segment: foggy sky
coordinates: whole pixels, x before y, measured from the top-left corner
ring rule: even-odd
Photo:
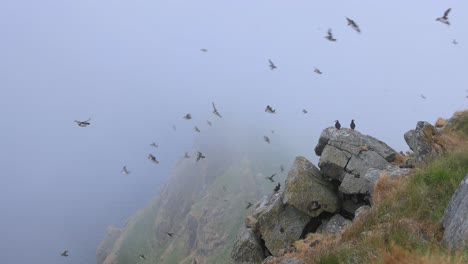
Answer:
[[[339,119],[344,127],[348,127],[350,120],[355,118],[358,131],[379,138],[397,150],[408,150],[402,135],[420,120],[435,121],[438,116],[448,117],[467,106],[468,60],[468,3],[460,1],[324,1],[159,1],[139,0],[133,1],[8,0],[0,2],[0,111],[2,115],[0,145],[1,172],[0,177],[0,263],[94,263],[96,248],[109,224],[123,225],[130,216],[156,194],[175,163],[187,151],[194,151],[194,142],[207,128],[206,119],[231,125],[231,133],[245,132],[258,137],[259,143],[273,128],[272,145],[277,139],[289,143],[288,150],[295,155],[303,155],[317,163],[313,150],[321,131]],[[450,26],[434,21],[450,6]],[[346,25],[346,16],[355,20],[362,30],[360,35]],[[224,117],[221,121],[210,113],[213,100]],[[91,116],[91,127],[79,128],[73,120],[85,120]],[[332,43],[324,39],[328,28],[332,28],[337,43]],[[263,110],[268,103],[278,110],[276,115],[268,115]],[[161,163],[156,166],[145,158],[153,152]],[[126,177],[119,173],[125,164],[132,173]],[[70,249],[70,257],[66,259],[58,255],[65,249]],[[272,59],[278,68],[271,72],[267,60]],[[190,112],[195,118],[188,122],[181,117]],[[161,146],[157,151],[149,146],[153,141]],[[203,131],[199,135],[192,129],[195,124]],[[312,73],[317,66],[324,75]],[[459,45],[452,45],[452,39],[457,39]],[[302,115],[303,107],[310,112]]]

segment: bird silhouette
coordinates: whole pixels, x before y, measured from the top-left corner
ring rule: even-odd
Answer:
[[[350,26],[356,31],[359,33],[361,33],[361,31],[359,27],[355,22],[354,20],[350,19],[347,17],[346,18],[349,26]]]
[[[277,174],[275,173],[269,177],[266,177],[266,179],[270,180],[271,182],[275,182],[274,181],[273,177]]]
[[[341,126],[341,125],[338,120],[335,120],[335,128],[339,130],[340,130]]]
[[[68,250],[66,250],[62,252],[61,255],[61,256],[65,257],[68,257],[69,255],[68,254]]]
[[[208,50],[203,48],[204,49],[200,49],[200,51],[204,52],[208,52]]]
[[[191,114],[186,114],[183,118],[187,120],[193,119],[192,118]]]
[[[92,119],[90,117],[88,120],[84,121],[73,120],[78,124],[78,126],[82,127],[86,127],[91,124],[90,123],[89,121]]]
[[[353,130],[354,130],[356,126],[354,122],[354,120],[353,118],[350,124],[350,128]]]
[[[264,135],[264,140],[269,144],[270,144],[270,140],[269,137],[265,136]]]
[[[210,126],[212,126],[212,123],[211,122],[207,120],[207,124]]]
[[[458,43],[456,39],[453,39],[452,43],[455,45],[459,44]]]
[[[450,23],[448,19],[448,14],[450,13],[451,9],[450,7],[449,9],[448,9],[445,11],[443,16],[436,19],[436,21],[438,21],[447,25],[450,25]]]
[[[269,60],[269,65],[271,70],[273,70],[277,68],[277,67],[271,60],[270,58]]]
[[[425,97],[422,93],[420,96],[422,99],[426,99],[426,95]]]
[[[212,102],[213,112],[213,114],[217,115],[218,117],[222,118],[222,117],[218,111],[214,103],[215,102]]]
[[[158,148],[158,145],[157,144],[153,142],[153,143],[150,144],[150,146],[157,148]]]
[[[269,113],[273,113],[272,114],[276,112],[275,108],[274,110],[270,105],[267,105],[265,111],[265,112]]]
[[[159,164],[159,161],[157,161],[156,157],[151,154],[149,154],[148,157],[148,159],[152,161],[153,163],[158,164]]]
[[[200,132],[200,129],[196,126],[195,125],[194,129],[196,132]]]
[[[121,172],[121,173],[126,175],[130,174],[130,171],[127,170],[126,166],[123,166],[123,168]]]
[[[206,157],[200,152],[198,152],[198,155],[196,161],[200,161],[198,160],[203,159]]]
[[[320,75],[323,73],[319,70],[319,69],[315,67],[314,72]]]
[[[146,260],[146,257],[142,254],[138,256],[140,257],[139,258],[143,260]]]
[[[244,209],[249,209],[253,204],[251,202],[247,202],[247,207]]]
[[[304,109],[301,111],[305,114],[307,114],[309,112],[305,109]]]
[[[166,236],[167,235],[172,238],[174,235],[174,233],[166,232]]]
[[[332,32],[332,31],[330,28],[327,33],[327,36],[324,37],[330,41],[334,42],[338,40],[334,38]]]
[[[278,185],[274,188],[274,192],[278,192],[280,189],[281,185],[279,182]]]

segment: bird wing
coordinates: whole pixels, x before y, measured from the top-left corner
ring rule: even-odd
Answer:
[[[330,29],[328,29],[328,36],[331,37],[332,37],[332,30]]]
[[[451,8],[450,8],[446,10],[443,17],[446,19],[447,19],[449,12],[450,14]]]
[[[348,24],[349,25],[353,24],[353,20],[352,20],[347,17],[346,17]]]
[[[212,102],[212,105],[215,112],[217,112],[217,110],[215,106],[214,102]]]

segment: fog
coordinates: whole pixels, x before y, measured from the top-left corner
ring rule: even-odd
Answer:
[[[448,117],[467,106],[468,60],[468,3],[461,1],[338,1],[193,1],[109,1],[6,0],[0,3],[0,109],[1,117],[0,156],[2,171],[0,175],[0,263],[95,263],[95,251],[109,224],[122,226],[131,215],[157,194],[177,160],[183,157],[185,151],[196,151],[196,142],[209,142],[207,119],[228,129],[218,130],[223,133],[244,133],[258,138],[259,147],[271,147],[280,140],[291,155],[303,155],[317,163],[313,150],[321,131],[339,119],[346,128],[352,118],[356,120],[357,130],[381,139],[398,151],[408,149],[402,136],[420,120],[435,121],[438,116]],[[450,6],[450,26],[435,21]],[[362,30],[360,35],[347,26],[345,16],[355,20]],[[329,27],[338,41],[333,43],[323,39]],[[215,102],[223,118],[219,119],[211,113],[211,102]],[[88,120],[92,123],[87,127],[78,127],[74,120]],[[156,166],[146,158],[152,152],[161,163]],[[274,115],[263,112],[267,104],[278,110]],[[132,172],[128,175],[119,174],[124,164]],[[278,68],[270,71],[268,59],[272,60]],[[263,141],[264,134],[271,138],[271,146]],[[68,258],[61,257],[60,252],[70,250]],[[181,118],[191,112],[193,121]],[[319,68],[324,74],[314,74],[314,67]],[[200,135],[192,129],[196,125],[201,129]],[[158,149],[148,146],[153,142],[159,145]]]

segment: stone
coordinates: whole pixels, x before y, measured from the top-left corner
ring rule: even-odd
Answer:
[[[307,214],[312,217],[318,217],[323,211],[333,213],[340,209],[340,203],[333,186],[330,182],[324,179],[318,168],[305,158],[303,157],[296,157],[293,165],[286,179],[285,188],[283,195],[283,202]]]
[[[364,206],[360,206],[354,213],[356,219],[360,214],[361,214],[368,211],[369,209],[370,211],[370,206],[366,205],[362,205]]]
[[[367,193],[371,195],[372,197],[375,184],[380,177],[385,174],[389,175],[391,177],[400,177],[409,175],[411,173],[411,169],[407,168],[401,168],[397,166],[392,165],[388,165],[385,169],[378,169],[372,168],[368,169],[368,170],[364,176],[364,179],[367,183]]]
[[[341,183],[339,187],[339,191],[346,194],[363,194],[367,193],[368,189],[368,182],[363,178],[357,177],[351,174],[346,174]]]
[[[329,233],[336,234],[340,234],[344,227],[352,223],[351,221],[338,214],[337,214],[330,218],[330,219],[326,225],[323,230],[323,233]]]
[[[252,230],[248,228],[242,227],[239,232],[233,249],[231,253],[231,258],[235,264],[252,264],[261,263],[265,257],[263,253],[263,249]]]
[[[468,213],[468,173],[464,178],[455,192],[452,197],[444,213],[442,220],[442,226],[444,227],[444,231],[443,240],[447,243],[448,247],[453,249],[462,248],[468,246],[468,223],[467,219]]]
[[[417,163],[419,163],[438,154],[441,147],[437,144],[437,140],[435,139],[436,131],[434,127],[430,123],[423,121],[418,121],[415,129],[409,131],[404,134],[404,138],[406,142],[410,148],[414,153],[414,158]]]

